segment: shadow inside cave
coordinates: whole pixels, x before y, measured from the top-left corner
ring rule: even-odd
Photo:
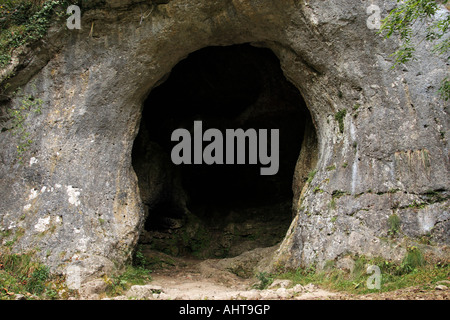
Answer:
[[[177,64],[164,82],[152,90],[144,103],[139,133],[134,143],[132,155],[133,167],[137,175],[141,196],[145,209],[145,222],[139,242],[149,248],[175,256],[193,256],[199,258],[215,258],[232,257],[254,248],[274,246],[284,238],[292,219],[293,179],[296,163],[300,153],[306,126],[312,124],[310,113],[299,91],[284,76],[278,59],[271,50],[244,44],[224,47],[208,47],[195,52]],[[174,129],[184,128],[192,132],[194,121],[202,121],[204,130],[215,127],[223,132],[227,129],[279,129],[279,172],[274,175],[260,175],[260,165],[249,164],[223,165],[190,164],[174,165],[171,160],[171,150],[178,143],[170,140]]]

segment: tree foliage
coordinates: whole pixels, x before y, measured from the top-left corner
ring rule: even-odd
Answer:
[[[450,42],[449,30],[450,24],[450,15],[448,9],[450,6],[450,0],[397,0],[398,4],[383,21],[380,32],[384,34],[385,38],[389,38],[394,35],[399,35],[401,41],[401,45],[393,55],[395,58],[394,67],[417,59],[415,56],[415,45],[412,40],[416,35],[417,30],[425,28],[425,36],[421,41],[428,41],[433,43],[433,52],[444,57],[448,61],[450,58],[449,54]],[[442,98],[446,101],[450,98],[450,80],[447,75],[442,81],[439,91]]]
[[[0,69],[10,63],[12,52],[21,46],[31,43],[44,37],[52,21],[56,8],[65,2],[61,0],[0,0]]]

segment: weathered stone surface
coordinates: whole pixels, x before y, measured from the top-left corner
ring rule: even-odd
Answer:
[[[257,290],[250,290],[240,293],[239,295],[247,300],[259,300],[261,297],[261,293]]]
[[[80,296],[84,299],[96,300],[99,299],[99,295],[105,292],[107,288],[107,283],[102,279],[94,279],[96,280],[89,281],[82,284],[79,289]]]
[[[65,279],[69,289],[79,290],[86,284],[87,294],[90,294],[94,287],[97,287],[99,281],[97,278],[105,275],[109,275],[115,272],[115,267],[111,261],[107,258],[102,256],[86,255],[79,256],[75,255],[72,262],[64,270]]]
[[[268,247],[266,248],[258,248],[248,251],[247,251],[240,255],[232,258],[228,258],[215,260],[210,260],[216,262],[215,270],[214,268],[212,272],[218,272],[217,268],[228,271],[236,275],[241,277],[248,278],[253,277],[255,273],[265,271],[262,265],[266,266],[269,264],[271,256],[276,247]],[[207,260],[201,264],[207,267],[210,263]]]
[[[292,290],[294,294],[303,292],[304,290],[305,292],[305,288],[302,285],[299,284],[295,285],[293,288],[292,286]]]
[[[133,286],[127,291],[126,296],[130,298],[142,299],[150,297],[155,293],[157,294],[161,294],[163,289],[159,286],[150,284],[148,285],[135,285]]]
[[[16,294],[15,296],[15,300],[26,300],[25,296],[21,294]]]
[[[138,239],[145,217],[136,176],[131,164],[131,150],[138,129],[143,98],[188,54],[206,46],[247,43],[271,49],[279,58],[285,75],[300,91],[309,108],[317,135],[317,161],[305,154],[301,156],[316,166],[314,178],[301,190],[301,178],[307,170],[296,176],[295,216],[286,237],[272,261],[273,266],[294,267],[323,263],[351,254],[382,256],[388,259],[400,259],[406,250],[401,244],[404,236],[417,240],[425,236],[436,246],[449,244],[450,221],[448,208],[449,176],[448,144],[449,130],[448,107],[434,94],[448,68],[424,43],[419,45],[418,55],[425,58],[400,70],[390,70],[392,61],[389,56],[396,48],[395,40],[385,40],[373,30],[366,28],[366,2],[348,0],[304,1],[226,1],[176,0],[151,3],[127,0],[115,0],[91,4],[83,14],[81,31],[66,30],[64,26],[54,25],[42,45],[26,53],[27,58],[16,62],[16,75],[11,78],[11,91],[24,84],[23,93],[43,100],[42,114],[30,113],[25,122],[32,143],[21,165],[17,158],[18,137],[11,134],[11,123],[3,119],[0,125],[0,228],[3,245],[10,241],[15,252],[35,249],[38,257],[58,273],[80,264],[82,281],[111,270],[113,262],[119,266],[129,259]],[[400,232],[390,239],[388,219],[394,213],[400,218]],[[395,1],[378,1],[384,17]],[[2,104],[2,110],[20,104],[20,96]],[[347,110],[340,124],[334,117],[340,110]]]
[[[291,286],[292,286],[292,281],[288,280],[275,279],[272,283],[268,288],[268,289],[281,288],[287,288]]]
[[[349,257],[345,257],[343,258],[342,258],[337,262],[336,267],[343,270],[348,272],[351,273],[353,272],[355,264],[355,261]]]

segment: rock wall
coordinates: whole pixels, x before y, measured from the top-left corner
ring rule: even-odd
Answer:
[[[84,280],[110,270],[130,258],[144,221],[144,214],[131,158],[133,142],[138,130],[143,101],[150,91],[162,81],[176,64],[190,53],[207,46],[246,43],[271,49],[278,57],[285,75],[301,92],[312,116],[317,136],[317,164],[302,192],[294,190],[297,212],[286,237],[273,259],[272,265],[294,267],[323,263],[352,254],[376,255],[398,260],[405,252],[405,242],[425,238],[435,249],[448,245],[450,224],[448,207],[449,169],[448,147],[449,127],[448,106],[435,95],[440,81],[448,70],[444,62],[432,55],[424,42],[419,47],[419,61],[402,69],[391,70],[392,59],[388,56],[396,49],[396,39],[386,40],[366,26],[368,1],[340,0],[283,1],[249,0],[209,1],[191,0],[150,1],[115,0],[93,3],[83,10],[82,30],[66,30],[65,21],[56,21],[43,41],[17,55],[8,70],[13,70],[8,94],[21,86],[21,94],[2,102],[2,110],[20,106],[24,99],[41,100],[40,112],[28,112],[24,124],[32,142],[19,163],[16,149],[21,142],[7,117],[2,117],[0,139],[0,228],[3,245],[9,245],[15,251],[34,250],[39,258],[58,272],[66,272],[73,266],[79,266]],[[400,232],[390,232],[389,218],[394,214],[400,219]],[[384,17],[396,1],[376,1]]]

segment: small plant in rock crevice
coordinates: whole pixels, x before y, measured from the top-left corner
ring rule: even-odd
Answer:
[[[389,229],[388,233],[390,236],[394,236],[399,233],[400,229],[401,222],[399,217],[395,214],[393,214],[389,216],[388,221]]]
[[[347,113],[347,111],[348,110],[344,109],[339,111],[335,114],[335,119],[338,123],[339,125],[339,129],[340,133],[343,133],[344,131],[344,119]]]
[[[315,176],[317,172],[317,170],[313,170],[309,172],[307,177],[307,181],[305,182],[310,183],[311,183]]]

